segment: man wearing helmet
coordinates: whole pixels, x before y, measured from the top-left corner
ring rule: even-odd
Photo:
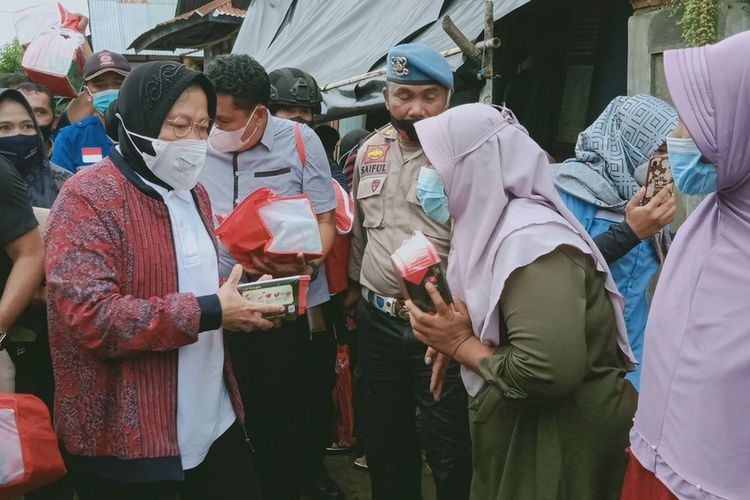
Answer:
[[[281,68],[268,73],[271,83],[271,91],[269,109],[274,116],[304,123],[312,128],[314,116],[321,113],[322,94],[316,80],[309,74],[297,68]]]

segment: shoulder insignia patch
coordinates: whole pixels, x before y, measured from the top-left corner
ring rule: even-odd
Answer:
[[[367,146],[364,157],[364,163],[381,163],[385,161],[388,152],[390,148],[390,145],[384,144],[379,144],[377,145],[371,145]]]
[[[381,130],[381,135],[387,138],[396,138],[397,134],[395,129],[391,123]]]

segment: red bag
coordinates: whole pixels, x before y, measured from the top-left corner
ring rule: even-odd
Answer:
[[[351,239],[349,234],[352,229],[354,221],[354,200],[339,183],[334,180],[333,184],[337,202],[336,211],[336,234],[332,248],[326,260],[326,275],[329,287],[329,291],[333,296],[348,289],[348,263],[351,251]]]
[[[86,60],[91,54],[91,50],[84,35],[76,29],[80,20],[80,15],[72,14],[58,4],[60,20],[53,26],[49,26],[36,33],[25,48],[22,65],[32,81],[39,83],[47,87],[53,94],[73,98],[77,97],[82,84],[82,71]],[[17,18],[19,35],[26,37],[33,32],[20,27],[20,19]]]
[[[337,380],[333,393],[334,404],[336,411],[336,442],[339,447],[350,447],[355,444],[354,429],[354,412],[352,396],[352,382],[350,366],[349,346],[345,345],[338,345],[336,367]]]
[[[216,233],[226,248],[239,263],[248,268],[253,268],[251,254],[261,258],[265,255],[278,262],[291,262],[295,260],[298,253],[303,253],[307,261],[322,257],[322,246],[317,220],[308,196],[302,195],[279,197],[269,188],[259,188],[244,199],[229,215],[222,219]]]
[[[351,243],[349,234],[353,228],[355,207],[353,197],[336,181],[332,180],[333,187],[337,202],[335,211],[336,223],[336,234],[333,245],[325,261],[326,276],[330,294],[335,295],[348,289],[348,278],[347,273],[351,247]],[[306,165],[306,153],[300,125],[298,122],[295,126],[295,138],[298,155],[303,169]]]
[[[35,396],[27,394],[0,393],[0,498],[8,498],[28,492],[55,481],[65,475],[66,471],[58,445],[57,437],[52,427],[48,409],[42,401]]]

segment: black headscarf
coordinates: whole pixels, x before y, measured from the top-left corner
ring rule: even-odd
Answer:
[[[17,168],[17,170],[26,183],[31,204],[37,207],[47,208],[51,207],[59,191],[59,187],[65,179],[56,179],[56,172],[52,171],[51,165],[47,157],[47,151],[41,129],[37,122],[32,108],[25,97],[20,91],[13,89],[0,89],[0,102],[7,99],[13,100],[23,105],[27,110],[36,130],[39,141],[37,152],[22,169]],[[56,167],[57,171],[63,170],[59,167]]]
[[[114,130],[114,125],[111,120],[120,120],[115,116],[119,114],[123,121],[117,125],[119,145],[122,156],[110,153],[113,162],[118,163],[124,158],[128,165],[144,178],[168,189],[172,189],[153,174],[147,167],[138,150],[148,154],[154,154],[150,142],[136,137],[129,138],[123,126],[123,122],[128,131],[152,138],[158,137],[164,120],[172,107],[183,92],[193,84],[197,84],[205,91],[208,101],[208,113],[212,122],[216,114],[216,93],[207,77],[180,63],[168,61],[156,61],[138,65],[126,77],[120,90],[118,100],[110,106],[116,106],[112,113],[107,113],[108,121],[105,128],[109,131]]]

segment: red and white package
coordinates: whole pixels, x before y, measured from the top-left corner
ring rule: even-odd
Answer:
[[[317,219],[307,195],[279,196],[267,188],[260,188],[249,195],[228,215],[220,221],[216,234],[229,252],[245,267],[252,268],[251,254],[260,258],[266,256],[277,262],[293,262],[299,253],[303,254],[307,261],[322,257],[322,244]]]
[[[57,3],[57,17],[52,25],[54,14],[54,7],[47,5],[22,10],[15,14],[15,24],[20,43],[25,47],[22,65],[31,80],[47,87],[53,94],[73,98],[77,96],[82,84],[82,71],[86,60],[91,54],[91,50],[83,33],[78,31],[78,24],[81,19],[80,15],[70,13]]]
[[[402,246],[391,255],[394,270],[399,279],[399,284],[404,297],[411,300],[420,309],[427,312],[436,312],[436,308],[425,288],[425,284],[429,282],[436,287],[446,304],[453,304],[453,299],[445,275],[445,271],[438,253],[434,246],[420,231],[415,231],[414,236],[404,242]]]
[[[0,498],[10,498],[28,492],[55,481],[65,475],[66,471],[59,448],[57,438],[52,426],[49,411],[43,402],[35,396],[27,394],[0,393]]]
[[[25,49],[36,35],[45,30],[61,24],[62,13],[65,9],[59,4],[51,3],[46,3],[20,9],[14,13],[14,25],[19,43]]]

